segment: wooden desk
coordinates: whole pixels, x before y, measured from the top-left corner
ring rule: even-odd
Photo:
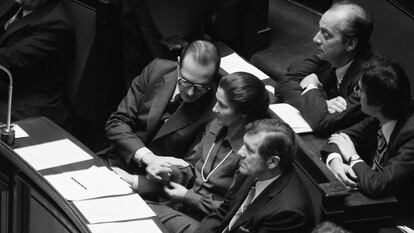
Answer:
[[[316,223],[327,220],[336,222],[355,232],[377,232],[377,229],[385,222],[393,217],[397,201],[393,196],[381,199],[370,199],[358,190],[350,191],[341,183],[337,180],[320,158],[320,150],[325,144],[327,140],[315,136],[311,133],[301,135],[296,135],[299,149],[295,161],[295,167],[304,181],[311,195],[316,215]],[[215,44],[218,48],[222,57],[235,52],[223,43],[217,42]],[[265,85],[269,84],[274,86],[274,81],[270,79],[263,80]],[[220,74],[224,75],[228,74],[222,69],[220,69]],[[278,118],[277,115],[270,113],[272,117]]]
[[[72,202],[66,200],[51,186],[46,181],[42,176],[46,175],[88,168],[93,165],[98,166],[104,166],[103,161],[74,137],[46,118],[31,118],[16,123],[27,132],[30,137],[16,139],[16,147],[23,147],[67,138],[92,156],[95,159],[67,165],[36,171],[17,155],[7,146],[2,143],[0,145],[0,203],[1,207],[0,218],[0,233],[15,232],[37,232],[41,233],[72,232],[90,232],[86,224],[88,223]],[[163,227],[156,218],[153,219],[164,233]]]

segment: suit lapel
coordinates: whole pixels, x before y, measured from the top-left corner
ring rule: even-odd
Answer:
[[[390,137],[389,143],[387,146],[387,148],[382,161],[384,162],[384,166],[390,158],[389,159],[390,154],[395,154],[391,152],[395,149],[393,148],[399,149],[400,146],[397,143],[397,141],[403,126],[404,126],[407,121],[405,120],[399,120],[396,125]]]
[[[176,70],[165,75],[163,81],[156,84],[153,91],[155,92],[151,107],[149,113],[148,112],[147,131],[149,133],[155,131],[159,123],[161,117],[166,107],[169,102],[174,91],[176,87],[177,79]]]
[[[156,135],[153,140],[154,140],[183,128],[191,124],[200,118],[200,116],[205,108],[205,106],[210,104],[210,99],[211,93],[208,93],[199,100],[192,103],[183,103],[177,110],[161,128]]]
[[[339,87],[339,95],[342,96],[346,96],[350,95],[347,93],[352,93],[353,91],[354,86],[358,84],[359,78],[359,74],[363,57],[362,58],[362,55],[355,58],[355,59],[352,63],[349,68],[346,72],[342,81]]]
[[[232,229],[234,229],[253,221],[254,218],[258,216],[262,213],[266,206],[268,202],[278,195],[287,185],[293,172],[286,172],[274,181],[267,187],[265,189],[247,208],[234,225]],[[241,200],[244,201],[245,197]],[[241,203],[237,206],[240,207]],[[245,195],[247,195],[248,189]],[[236,210],[237,211],[238,207]]]

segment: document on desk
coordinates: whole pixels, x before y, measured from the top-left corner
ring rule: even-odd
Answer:
[[[141,219],[143,220],[138,220],[123,222],[106,223],[96,224],[89,224],[88,226],[92,233],[132,233],[140,232],[149,233],[162,233],[162,232],[152,219]]]
[[[133,192],[129,185],[116,174],[106,167],[99,167],[93,166],[87,169],[44,176],[54,188],[67,200],[83,200],[107,196],[122,195],[128,194]]]
[[[295,132],[299,134],[302,133],[312,132],[312,130],[308,123],[304,120],[299,111],[294,107],[289,104],[284,103],[280,103],[278,104],[272,104],[268,107],[272,112],[278,116],[292,128]]]
[[[111,197],[107,197],[95,199],[78,201],[74,201],[73,203],[84,216],[90,224],[98,223],[111,222],[123,221],[130,220],[147,218],[155,216],[155,213],[151,209],[145,202],[138,194],[132,194],[128,195]]]
[[[21,127],[16,124],[11,124],[11,128],[15,131],[15,138],[21,138],[30,136],[21,128]],[[6,125],[0,125],[0,129],[2,129],[6,128]]]
[[[64,139],[40,144],[16,149],[14,151],[20,156],[36,170],[40,170],[64,165],[92,159],[92,156],[87,153],[68,139]]]
[[[256,67],[251,64],[247,62],[236,53],[233,53],[229,55],[221,58],[220,67],[228,73],[232,73],[241,71],[253,74],[261,80],[264,80],[269,78],[270,77]]]

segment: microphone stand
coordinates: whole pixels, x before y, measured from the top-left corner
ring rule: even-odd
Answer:
[[[11,127],[11,109],[12,99],[13,81],[12,76],[10,71],[5,67],[1,65],[0,64],[0,69],[4,71],[7,75],[9,79],[9,84],[8,101],[7,118],[6,127],[1,129],[1,141],[5,142],[8,146],[13,146],[15,141],[15,133],[13,129]]]

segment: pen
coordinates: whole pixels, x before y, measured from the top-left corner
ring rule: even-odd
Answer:
[[[86,190],[89,190],[77,180],[73,177],[70,178],[79,185]]]

